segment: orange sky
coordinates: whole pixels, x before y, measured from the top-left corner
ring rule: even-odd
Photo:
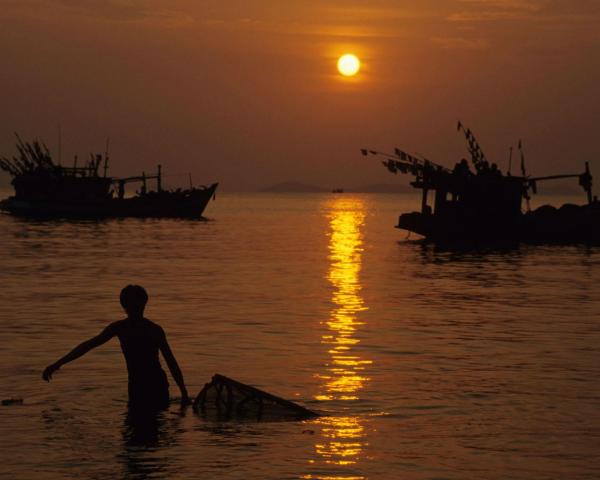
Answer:
[[[107,134],[111,139],[112,174],[133,174],[162,162],[166,174],[191,172],[198,183],[221,181],[225,190],[251,189],[290,179],[333,187],[372,183],[407,182],[408,178],[394,178],[373,160],[362,158],[358,149],[362,146],[390,150],[395,146],[422,153],[433,160],[450,165],[465,153],[464,142],[455,129],[458,118],[474,130],[489,159],[505,168],[509,145],[523,138],[531,173],[541,174],[580,169],[584,160],[592,161],[592,171],[600,176],[600,3],[596,0],[487,0],[353,1],[233,0],[229,1],[171,0],[3,0],[0,12],[1,95],[0,153],[13,154],[13,131],[43,140],[55,150],[58,122],[63,130],[63,159],[102,150]],[[356,79],[344,79],[335,72],[336,57],[349,50],[363,59],[363,69]]]

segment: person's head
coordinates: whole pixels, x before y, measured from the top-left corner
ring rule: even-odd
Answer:
[[[122,289],[120,296],[120,303],[130,317],[143,316],[144,311],[148,298],[146,290],[142,287],[138,285],[129,285]]]

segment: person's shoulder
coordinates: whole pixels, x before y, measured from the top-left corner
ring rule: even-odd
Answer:
[[[165,333],[162,327],[156,323],[146,318],[145,319],[149,328],[154,332],[159,335],[163,336],[166,334]]]
[[[119,320],[111,323],[105,327],[104,332],[106,333],[113,334],[117,334],[121,331],[125,324],[126,320],[124,318],[123,320]]]

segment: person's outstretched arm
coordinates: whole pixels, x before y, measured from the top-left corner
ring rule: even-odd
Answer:
[[[160,350],[167,364],[172,376],[177,384],[181,392],[181,398],[182,405],[190,403],[190,401],[187,390],[185,386],[183,375],[167,341],[166,336],[163,331],[160,347]]]
[[[51,379],[54,372],[60,368],[63,365],[80,357],[92,349],[105,343],[117,334],[116,333],[113,323],[104,329],[100,334],[78,345],[70,352],[56,362],[50,365],[43,371],[42,378],[47,381]]]

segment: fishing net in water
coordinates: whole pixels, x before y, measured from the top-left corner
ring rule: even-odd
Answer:
[[[294,403],[216,373],[210,382],[205,385],[194,401],[193,407],[195,412],[209,419],[220,420],[273,421],[289,421],[302,420],[316,417],[320,415]]]

